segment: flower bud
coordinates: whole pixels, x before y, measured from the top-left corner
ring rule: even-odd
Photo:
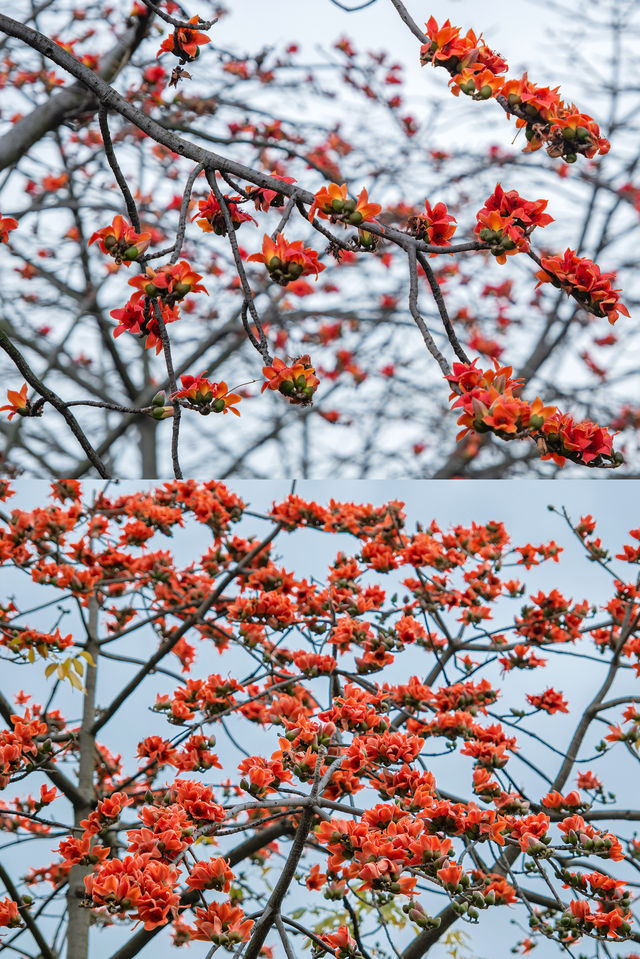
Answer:
[[[122,260],[133,260],[138,257],[140,252],[136,246],[131,246],[126,249],[122,255]]]
[[[290,395],[295,390],[294,383],[290,380],[285,380],[280,383],[278,390],[285,395]]]
[[[334,212],[339,213],[343,212],[345,204],[343,199],[334,199],[331,204],[331,207]]]
[[[165,406],[163,407],[154,407],[150,415],[156,420],[161,420],[169,417],[173,415],[173,406]]]
[[[165,391],[158,391],[154,396],[152,400],[152,406],[165,406]]]
[[[349,199],[344,202],[344,212],[350,214],[354,212],[356,208],[356,201],[352,199]]]
[[[212,411],[215,413],[220,413],[224,410],[226,405],[225,400],[221,398],[214,399],[212,406]]]
[[[173,292],[178,298],[182,298],[188,293],[189,293],[192,287],[190,283],[180,282],[173,288]]]
[[[114,235],[111,234],[104,238],[104,246],[109,250],[113,249],[117,245],[118,241]]]

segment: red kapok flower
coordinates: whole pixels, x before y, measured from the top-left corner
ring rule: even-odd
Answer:
[[[213,233],[224,236],[227,232],[225,218],[215,195],[211,192],[207,198],[198,202],[199,212],[192,217],[192,221],[196,219],[198,224],[205,233]],[[257,221],[250,215],[237,208],[237,203],[242,198],[238,196],[229,197],[225,195],[224,197],[234,230],[238,229],[244,221],[251,221],[257,226]]]
[[[318,261],[318,255],[316,251],[304,247],[302,241],[294,241],[289,243],[282,234],[278,233],[275,242],[266,233],[263,239],[262,252],[250,255],[247,260],[265,263],[272,280],[285,287],[290,281],[297,279],[301,276],[313,273],[317,276],[326,267]]]
[[[339,185],[332,183],[327,187],[323,187],[315,193],[315,199],[309,211],[309,220],[313,220],[316,213],[320,218],[328,219],[332,222],[340,221],[347,225],[359,226],[365,221],[374,219],[383,209],[379,204],[369,203],[367,190],[363,188],[358,196],[356,201],[349,198],[346,184]]]
[[[155,349],[157,355],[162,349],[162,340],[158,323],[154,311],[150,308],[145,310],[145,301],[135,293],[123,308],[111,310],[110,314],[118,323],[113,332],[114,339],[126,331],[138,336],[146,336],[145,349]],[[180,318],[178,312],[160,301],[159,306],[162,318],[165,324],[176,321]]]
[[[175,30],[173,34],[162,42],[157,57],[164,52],[171,52],[183,62],[195,60],[200,54],[199,46],[209,43],[210,39],[206,34],[198,32],[195,28],[199,21],[197,14],[188,21],[194,28],[181,27]]]
[[[120,215],[116,215],[111,225],[93,233],[88,243],[89,246],[97,240],[102,252],[113,257],[117,264],[124,262],[128,265],[132,261],[137,259],[149,246],[151,239],[151,233],[137,233],[131,225]]]
[[[203,276],[193,271],[188,261],[182,260],[179,263],[162,266],[156,271],[148,266],[144,274],[132,278],[127,282],[138,290],[131,297],[132,302],[137,302],[144,297],[157,297],[165,304],[172,306],[178,301],[182,299],[189,293],[204,292],[208,294],[206,288],[199,283]]]
[[[262,385],[261,393],[267,389],[277,390],[287,397],[292,404],[308,405],[320,381],[315,375],[315,368],[311,366],[309,356],[305,354],[293,361],[293,365],[287,366],[280,358],[275,358],[272,365],[263,367],[263,374],[267,381]]]
[[[214,383],[209,381],[206,377],[204,372],[195,378],[189,374],[181,376],[182,389],[171,395],[169,399],[185,399],[196,406],[208,408],[200,412],[233,413],[239,417],[239,411],[233,406],[241,401],[241,395],[233,393],[229,393],[226,382]]]
[[[431,244],[441,246],[447,246],[451,245],[449,241],[456,231],[456,219],[448,213],[447,205],[442,202],[436,203],[433,208],[429,205],[429,201],[425,199],[425,212],[409,218],[408,225],[412,233],[417,237]]]
[[[28,386],[25,382],[19,391],[7,390],[7,398],[10,404],[0,407],[0,412],[5,411],[9,411],[9,421],[16,415],[28,415],[29,409],[29,404],[27,397]]]
[[[616,277],[616,273],[601,273],[600,268],[592,261],[585,257],[579,257],[572,249],[567,249],[563,256],[545,257],[541,259],[542,270],[535,274],[539,287],[542,283],[550,282],[555,286],[564,290],[594,315],[607,318],[610,324],[614,324],[620,314],[630,316],[627,307],[619,301],[618,294],[621,290],[611,287]]]
[[[245,193],[254,201],[256,209],[266,212],[272,207],[281,207],[284,203],[284,198],[283,194],[271,189],[261,187],[254,185],[249,185],[245,187]],[[295,178],[278,175],[275,171],[271,171],[269,176],[282,182],[291,184],[296,182]]]
[[[18,226],[18,221],[11,217],[2,217],[0,214],[0,243],[8,241],[8,235],[10,231],[15,230]]]

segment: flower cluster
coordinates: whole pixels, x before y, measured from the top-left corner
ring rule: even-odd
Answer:
[[[367,190],[363,188],[355,201],[349,197],[346,182],[340,186],[332,182],[315,193],[314,201],[308,213],[309,220],[313,220],[316,214],[321,218],[330,220],[331,223],[341,222],[345,225],[359,226],[364,222],[374,219],[382,210],[381,205],[369,202]]]
[[[579,464],[597,466],[609,464],[617,467],[623,460],[621,454],[613,451],[613,436],[604,428],[589,420],[577,422],[568,414],[563,414],[554,406],[544,406],[539,396],[529,402],[519,397],[525,381],[511,378],[512,368],[499,366],[496,362],[493,370],[482,371],[476,367],[477,359],[470,364],[454,363],[452,375],[445,377],[453,388],[450,397],[452,408],[464,410],[457,423],[465,428],[458,435],[458,440],[472,432],[478,433],[491,432],[505,440],[529,438],[535,439],[542,459],[551,459],[561,467],[567,459]]]
[[[425,200],[425,212],[409,217],[408,226],[413,235],[433,245],[442,246],[451,246],[450,241],[456,230],[456,219],[448,213],[447,205],[442,202],[436,203],[432,208],[428,200]]]
[[[203,292],[207,293],[206,289],[199,282],[203,277],[194,271],[186,260],[182,260],[175,264],[170,264],[160,267],[157,271],[148,266],[143,274],[129,280],[129,285],[135,287],[137,292],[132,295],[130,303],[137,304],[140,300],[158,298],[163,305],[172,307],[190,293]]]
[[[198,202],[198,212],[192,217],[205,233],[213,233],[223,236],[227,234],[226,222],[218,201],[212,191],[207,198]],[[234,230],[238,229],[243,222],[252,221],[257,227],[257,221],[250,215],[238,208],[237,204],[242,200],[240,196],[229,197],[225,195],[224,198]]]
[[[562,256],[542,257],[541,262],[542,269],[535,274],[538,281],[537,287],[544,283],[549,283],[573,296],[583,307],[596,316],[606,317],[612,326],[621,314],[630,316],[626,306],[620,302],[618,294],[621,290],[612,288],[616,278],[615,273],[601,273],[600,268],[588,258],[578,256],[572,249],[567,249]]]
[[[324,265],[318,262],[318,253],[310,248],[305,248],[302,241],[288,242],[282,234],[278,233],[274,242],[268,234],[263,235],[262,252],[250,255],[247,260],[264,263],[272,279],[277,283],[283,286],[306,275],[313,274],[317,277],[320,272],[325,269]]]
[[[474,231],[482,241],[488,245],[490,251],[502,265],[506,262],[506,256],[529,251],[528,237],[536,226],[545,226],[553,221],[552,217],[544,211],[547,205],[546,200],[528,201],[523,199],[515,189],[505,193],[501,185],[497,184],[493,193],[485,202],[484,207],[476,214],[477,223]]]
[[[148,247],[151,241],[151,233],[146,232],[138,233],[121,215],[117,215],[111,224],[93,233],[88,243],[90,245],[97,241],[102,252],[112,257],[118,266],[123,262],[128,265],[142,255]]]
[[[261,393],[267,389],[276,390],[285,395],[291,404],[309,405],[320,381],[315,375],[315,369],[311,364],[310,357],[306,354],[293,360],[291,365],[287,365],[279,358],[274,359],[272,365],[263,367],[263,374],[266,380],[262,387]]]
[[[590,158],[598,153],[605,154],[611,148],[608,140],[601,136],[597,123],[589,116],[578,111],[575,105],[567,103],[560,98],[557,88],[540,87],[529,81],[526,73],[519,79],[506,80],[503,76],[508,68],[506,61],[484,44],[482,37],[469,30],[465,36],[447,20],[440,27],[432,16],[426,25],[426,32],[429,42],[421,45],[420,56],[421,63],[444,67],[451,76],[450,85],[455,96],[461,92],[477,100],[497,99],[506,111],[516,116],[516,127],[524,128],[527,141],[525,152],[532,152],[545,144],[550,157],[563,157],[567,163],[575,162],[579,153]]]
[[[159,323],[154,309],[141,298],[136,299],[134,295],[123,308],[111,310],[110,315],[118,322],[112,333],[115,339],[126,331],[145,340],[145,349],[155,349],[156,354],[160,353],[163,347],[162,337]],[[180,319],[179,314],[175,309],[158,300],[158,308],[165,326]]]
[[[212,383],[206,377],[206,370],[196,378],[190,375],[181,376],[182,388],[170,396],[171,399],[185,399],[200,412],[205,415],[211,412],[218,413],[232,412],[239,417],[239,412],[234,406],[241,401],[241,395],[234,393],[229,393],[226,382]]]

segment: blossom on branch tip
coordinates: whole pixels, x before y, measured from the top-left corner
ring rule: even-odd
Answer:
[[[263,235],[262,253],[251,254],[247,259],[251,261],[261,262],[265,264],[272,279],[280,285],[285,286],[291,281],[312,273],[317,277],[320,272],[325,269],[324,265],[318,262],[318,253],[310,248],[305,248],[302,241],[288,242],[282,233],[278,233],[274,242],[268,234]]]
[[[163,347],[160,329],[154,310],[144,300],[134,294],[123,308],[111,310],[110,315],[117,321],[117,325],[113,332],[114,339],[126,331],[141,337],[145,337],[145,349],[155,349],[156,355],[160,353]],[[180,319],[179,313],[159,300],[158,306],[165,326]]]
[[[225,413],[230,412],[240,417],[239,411],[233,406],[241,401],[241,395],[234,393],[229,393],[226,382],[214,383],[209,381],[205,375],[206,371],[196,377],[186,374],[181,377],[182,389],[172,394],[169,399],[186,399],[193,405],[199,408],[201,413]]]
[[[612,326],[621,314],[630,316],[626,306],[620,302],[618,295],[620,289],[614,289],[612,285],[616,278],[615,272],[601,273],[600,268],[592,261],[585,257],[579,257],[576,252],[568,248],[562,256],[541,257],[542,270],[534,274],[538,280],[536,288],[547,282],[551,283],[556,287],[562,289],[575,299],[587,310],[596,316],[606,317]]]
[[[278,208],[284,206],[284,196],[283,194],[271,189],[250,184],[245,187],[245,193],[254,201],[256,209],[266,212],[272,207]],[[274,179],[280,180],[284,183],[292,184],[296,182],[295,178],[280,175],[272,170],[269,175]]]
[[[623,462],[622,454],[613,451],[613,436],[597,424],[588,420],[577,422],[568,414],[564,414],[554,406],[544,406],[539,396],[530,402],[519,398],[524,380],[511,378],[512,367],[500,367],[494,360],[494,370],[483,371],[476,368],[477,358],[470,364],[454,363],[452,374],[444,378],[454,387],[449,398],[453,409],[464,410],[457,423],[465,428],[458,435],[458,440],[473,432],[478,433],[491,432],[505,440],[535,438],[542,460],[551,459],[561,467],[567,459],[582,465],[617,466]]]
[[[27,396],[28,386],[25,382],[19,391],[8,390],[7,393],[8,404],[0,408],[0,412],[9,411],[9,421],[17,414],[23,416],[29,415],[30,409],[30,405]]]
[[[349,199],[346,182],[340,186],[331,182],[327,187],[323,187],[315,193],[313,203],[309,211],[308,217],[311,222],[316,214],[323,219],[327,219],[334,223],[341,222],[345,225],[359,226],[364,222],[374,219],[382,210],[381,205],[369,202],[367,191],[364,187],[356,200]]]
[[[275,358],[271,366],[265,366],[262,371],[267,381],[262,385],[261,393],[267,390],[277,390],[287,397],[292,404],[309,405],[319,383],[319,379],[315,375],[315,368],[311,365],[309,356],[306,354],[293,361],[291,366],[287,366],[281,359]]]
[[[414,236],[430,244],[440,246],[450,246],[450,241],[456,230],[456,219],[448,213],[447,205],[440,201],[432,207],[425,198],[425,212],[410,217],[408,221],[408,228]]]
[[[188,261],[182,260],[175,264],[169,264],[161,267],[156,271],[147,265],[146,272],[130,279],[127,283],[137,289],[130,299],[135,303],[144,298],[157,298],[166,305],[172,306],[178,301],[184,298],[188,293],[204,292],[208,294],[206,288],[199,283],[203,276],[193,271]]]
[[[189,62],[197,58],[200,54],[200,46],[210,42],[210,37],[195,29],[200,20],[197,14],[188,21],[193,27],[177,27],[173,34],[162,42],[157,57],[166,52],[171,52],[183,62]]]
[[[207,198],[198,202],[198,212],[192,217],[192,221],[196,219],[198,224],[205,233],[213,233],[223,236],[227,234],[226,222],[218,201],[212,191]],[[251,216],[238,208],[237,204],[242,198],[238,196],[229,197],[225,195],[224,197],[234,230],[238,229],[243,222],[250,221],[257,225],[257,221]]]
[[[539,226],[543,227],[553,222],[553,218],[544,211],[547,205],[546,200],[526,201],[514,190],[505,193],[500,184],[497,184],[493,193],[486,201],[483,207],[476,216],[477,222],[474,231],[479,238],[489,246],[489,250],[501,264],[506,263],[506,256],[529,250],[528,238],[535,227]]]
[[[148,247],[151,241],[151,233],[137,233],[133,227],[120,215],[116,215],[112,224],[93,233],[88,243],[89,246],[97,241],[102,252],[112,257],[119,266],[123,261],[127,266],[132,261],[137,259]]]

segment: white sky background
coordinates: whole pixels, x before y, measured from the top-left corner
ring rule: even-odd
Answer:
[[[509,572],[526,583],[528,594],[557,587],[569,598],[600,604],[611,595],[608,575],[586,560],[582,549],[561,518],[547,511],[547,505],[565,506],[574,520],[590,512],[598,521],[597,532],[613,553],[619,551],[629,529],[640,525],[636,483],[522,481],[517,483],[448,481],[380,482],[300,481],[296,488],[297,495],[326,504],[331,498],[380,505],[391,498],[406,502],[407,531],[435,519],[444,530],[457,523],[504,521],[513,545],[538,544],[554,539],[566,549],[559,566],[549,561],[527,573],[521,566]],[[99,737],[113,752],[122,752],[126,772],[132,772],[133,742],[154,732],[169,738],[176,730],[148,710],[158,692],[170,692],[177,684],[165,676],[149,679]],[[498,688],[508,688],[507,702],[524,701],[525,692],[540,692],[550,684],[562,691],[576,713],[591,694],[597,678],[586,663],[576,669],[576,660],[551,656],[547,670],[501,677],[498,669],[487,675]],[[297,575],[325,579],[327,566],[341,549],[354,554],[359,547],[355,539],[303,530],[275,541],[274,559]],[[516,910],[504,907],[482,916],[480,926],[461,926],[470,937],[474,959],[507,959],[510,946],[527,931],[517,932],[510,923]],[[151,549],[171,549],[178,564],[186,565],[206,549],[210,541],[207,529],[191,522],[171,539],[159,537],[151,541]],[[226,484],[257,512],[267,512],[273,501],[283,500],[291,489],[287,481],[259,482],[238,481]],[[3,691],[9,698],[24,687],[40,702],[44,701],[51,682],[43,680],[44,666],[12,667],[3,662]],[[468,793],[470,763],[446,756],[429,764],[443,788]],[[39,847],[14,847],[2,856],[15,875],[24,873],[26,864],[50,862],[46,839]],[[40,601],[29,579],[6,569],[0,590],[2,600],[15,590],[19,606]],[[18,484],[18,493],[4,507],[30,509],[43,503],[50,484],[30,480]],[[566,743],[575,719],[558,714],[535,720],[535,728],[550,742]],[[104,706],[130,675],[131,667],[109,664],[101,672],[98,700]],[[198,642],[198,655],[192,676],[233,670],[235,653],[222,660]],[[251,731],[248,744],[246,723],[242,724],[243,743],[251,753],[273,751],[276,732]],[[93,934],[91,957],[108,956],[129,933]],[[417,650],[398,660],[400,682],[412,672],[422,675],[430,667]],[[176,954],[165,934],[159,934],[141,955],[167,959]],[[66,691],[56,704],[68,718],[79,716],[80,694]],[[216,730],[220,760],[234,769],[239,759],[221,730]],[[143,658],[156,645],[153,636],[139,636],[129,654]],[[605,779],[608,787],[619,790],[619,803],[635,801],[625,797],[625,782],[615,771]],[[126,481],[110,487],[113,497],[156,484]],[[264,532],[265,524],[249,519],[235,528],[239,535]],[[492,627],[506,625],[522,603],[513,600],[504,616],[496,613]],[[190,959],[204,959],[205,946],[195,943],[182,951]],[[556,947],[543,943],[535,950],[537,959],[557,957]],[[514,760],[509,769],[518,782],[525,782],[526,769]],[[621,755],[614,750],[604,761],[612,771]],[[545,762],[539,746],[527,754],[536,762]],[[205,781],[217,782],[228,774],[214,771]],[[448,953],[442,947],[432,953],[435,959],[443,959]],[[63,634],[71,630],[71,616],[60,625]],[[381,583],[391,594],[394,584],[382,576]],[[101,484],[86,482],[85,492]],[[607,766],[596,766],[595,771],[602,776]],[[623,564],[614,562],[621,572],[628,573]],[[166,662],[170,669],[178,670],[175,662]],[[273,959],[282,959],[276,947]]]

